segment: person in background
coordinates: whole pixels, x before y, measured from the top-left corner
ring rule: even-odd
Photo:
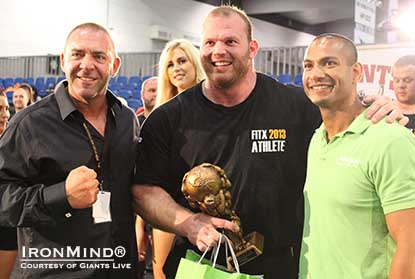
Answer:
[[[9,279],[14,265],[15,260],[17,256],[17,233],[15,228],[0,227],[0,279]],[[10,117],[9,106],[7,97],[1,87],[0,90],[0,138],[6,128],[8,121]]]
[[[31,86],[23,83],[19,85],[17,89],[14,90],[13,95],[13,99],[12,99],[15,112],[16,113],[27,107],[27,106],[31,104],[33,90]]]
[[[143,111],[137,115],[138,120],[140,127],[143,125],[144,121],[148,116],[153,109],[154,109],[157,95],[157,89],[158,77],[154,76],[147,79],[142,83],[141,90],[141,97],[143,105]],[[149,245],[149,236],[145,229],[145,221],[138,215],[136,215],[136,234],[138,253],[138,279],[143,278],[146,268],[147,263],[146,259],[151,255],[149,253],[147,256],[147,249]]]
[[[157,94],[157,89],[158,77],[154,76],[147,79],[142,83],[141,90],[141,98],[143,105],[144,110],[140,113],[137,115],[140,126],[142,126],[143,123],[155,106]]]
[[[10,118],[9,103],[6,95],[2,88],[0,88],[0,136],[3,134],[6,127]]]
[[[36,87],[37,86],[32,85],[28,85],[32,88],[31,105],[32,104],[42,99],[40,98],[42,97],[38,96],[38,91]]]
[[[313,136],[309,147],[306,180],[304,191],[305,207],[305,217],[303,239],[301,247],[300,278],[337,278],[360,279],[370,278],[383,279],[415,279],[415,137],[406,129],[397,123],[387,124],[384,120],[375,125],[364,116],[367,110],[357,98],[357,84],[362,77],[363,67],[358,61],[357,50],[352,41],[338,34],[323,34],[316,37],[306,50],[304,61],[303,84],[307,96],[320,109],[323,123]],[[399,75],[399,79],[410,78],[410,74]]]
[[[205,74],[200,61],[199,52],[190,41],[183,39],[176,39],[167,43],[161,54],[159,62],[159,75],[158,91],[159,93],[157,97],[156,106],[160,106],[178,94],[190,88],[205,79]]]
[[[394,92],[396,97],[396,102],[401,111],[409,118],[409,123],[405,126],[408,128],[415,134],[415,55],[406,55],[399,58],[394,64],[392,68],[392,72]]]
[[[142,83],[141,90],[141,98],[143,105],[143,111],[137,114],[137,116],[140,127],[143,125],[144,121],[155,107],[155,103],[157,95],[157,87],[158,79],[156,75],[147,79]],[[149,235],[146,231],[145,226],[145,221],[138,215],[136,215],[136,234],[138,254],[138,279],[143,278],[146,269],[147,261],[147,257],[153,254],[147,254],[147,249],[149,246]]]
[[[205,78],[205,74],[201,65],[199,56],[199,52],[193,44],[187,40],[183,39],[176,39],[167,43],[161,54],[159,62],[159,71],[157,89],[157,96],[155,102],[155,107],[161,105],[185,90],[192,87]],[[174,241],[175,235],[155,228],[152,228],[152,237],[153,255],[152,266],[154,279],[158,279],[173,278],[176,270],[176,265],[166,265],[165,263]],[[142,237],[144,234],[144,229],[139,229],[144,227],[144,220],[137,218],[136,228],[138,239],[147,239]],[[147,116],[144,111],[139,116],[139,121],[141,125]],[[139,257],[145,255],[145,251],[139,248]],[[150,108],[153,104],[153,98],[149,98]],[[145,99],[142,97],[145,111]],[[170,255],[173,257],[178,257],[178,255]],[[145,84],[143,82],[142,93]],[[152,84],[150,89],[154,87]]]

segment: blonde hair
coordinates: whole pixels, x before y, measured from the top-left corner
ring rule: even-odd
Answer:
[[[193,45],[190,41],[183,39],[176,39],[167,43],[162,52],[160,58],[159,63],[159,67],[158,92],[156,102],[156,107],[166,102],[178,94],[178,89],[170,81],[169,77],[167,73],[168,59],[171,55],[172,51],[178,48],[182,50],[186,55],[188,59],[195,69],[196,76],[196,80],[194,85],[200,82],[205,78],[205,74],[200,62],[199,51]]]

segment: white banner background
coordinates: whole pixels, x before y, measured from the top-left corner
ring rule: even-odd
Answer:
[[[392,79],[392,66],[399,57],[409,54],[415,55],[415,44],[399,44],[393,45],[387,44],[389,45],[380,45],[358,46],[358,60],[363,66],[363,76],[361,81],[358,85],[358,92],[362,91],[365,95],[386,95],[394,98]]]

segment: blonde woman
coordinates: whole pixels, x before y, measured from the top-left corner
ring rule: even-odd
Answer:
[[[199,55],[199,51],[195,48],[191,42],[183,39],[176,39],[167,43],[161,54],[159,64],[159,69],[158,94],[156,104],[160,105],[166,102],[178,94],[187,89],[194,86],[205,78],[205,74],[201,65]]]
[[[206,77],[200,62],[199,51],[195,48],[191,42],[183,39],[177,39],[167,43],[160,56],[159,67],[158,93],[156,101],[156,106],[161,105],[180,93],[194,86]],[[166,277],[163,271],[163,267],[172,246],[175,235],[157,229],[153,229],[152,235],[153,243],[153,267],[154,279],[165,279]],[[175,275],[167,274],[168,278]]]

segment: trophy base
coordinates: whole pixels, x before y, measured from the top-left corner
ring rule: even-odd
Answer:
[[[244,239],[247,242],[242,246],[244,247],[239,247],[239,249],[235,251],[236,257],[238,261],[239,266],[241,266],[245,264],[259,256],[263,253],[263,247],[264,239],[263,235],[257,232],[251,232],[251,233],[245,236]],[[231,264],[232,262],[232,257],[229,257],[228,260]]]

